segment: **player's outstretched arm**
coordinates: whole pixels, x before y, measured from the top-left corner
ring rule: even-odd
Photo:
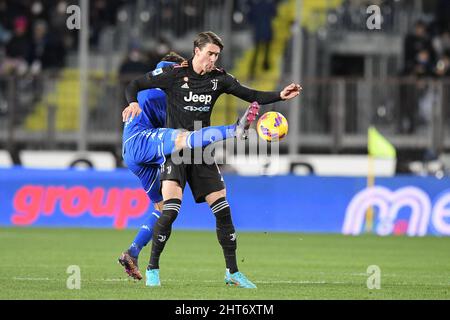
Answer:
[[[267,92],[269,91],[260,91],[252,89],[242,85],[234,78],[230,77],[229,80],[231,82],[228,91],[228,93],[232,94],[248,102],[256,101],[261,104],[268,104],[280,101],[287,100],[291,99],[295,97],[300,93],[302,89],[299,84],[292,83],[283,89],[281,92],[275,91]]]

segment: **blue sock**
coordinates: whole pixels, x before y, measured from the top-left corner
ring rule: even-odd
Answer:
[[[147,218],[144,223],[141,227],[133,242],[129,248],[129,253],[132,257],[137,258],[142,248],[146,246],[152,238],[153,234],[153,228],[161,213],[155,209]]]
[[[230,138],[235,137],[236,131],[236,124],[232,125],[226,126],[216,126],[206,127],[196,131],[191,132],[188,136],[186,142],[188,147],[190,148],[205,147],[212,143]]]

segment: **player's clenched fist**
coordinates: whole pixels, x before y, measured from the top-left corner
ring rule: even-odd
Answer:
[[[291,84],[287,86],[280,92],[280,96],[282,100],[288,100],[293,98],[299,95],[302,89],[302,88],[299,84],[291,83]]]
[[[132,102],[122,111],[123,122],[126,122],[131,118],[129,117],[134,118],[142,112],[142,110],[137,102]]]

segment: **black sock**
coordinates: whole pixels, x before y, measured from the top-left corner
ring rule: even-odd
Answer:
[[[236,255],[236,251],[237,245],[235,228],[234,228],[231,216],[230,206],[225,198],[220,198],[215,202],[211,205],[211,209],[216,217],[216,229],[217,237],[219,242],[222,247],[226,264],[226,268],[229,268],[230,273],[234,273],[238,271]]]
[[[161,215],[154,227],[151,255],[149,263],[147,269],[159,269],[159,262],[160,256],[170,236],[173,222],[174,222],[177,216],[181,206],[181,200],[177,199],[170,199],[164,202],[163,210]]]

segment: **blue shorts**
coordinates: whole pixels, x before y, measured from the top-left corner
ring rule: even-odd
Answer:
[[[175,144],[175,137],[178,130],[166,128],[159,128],[155,129],[147,129],[138,132],[123,142],[123,159],[130,170],[139,178],[144,189],[153,203],[157,203],[163,200],[160,190],[160,180],[159,175],[161,165],[165,163],[166,159],[166,155],[170,154],[174,150]]]

